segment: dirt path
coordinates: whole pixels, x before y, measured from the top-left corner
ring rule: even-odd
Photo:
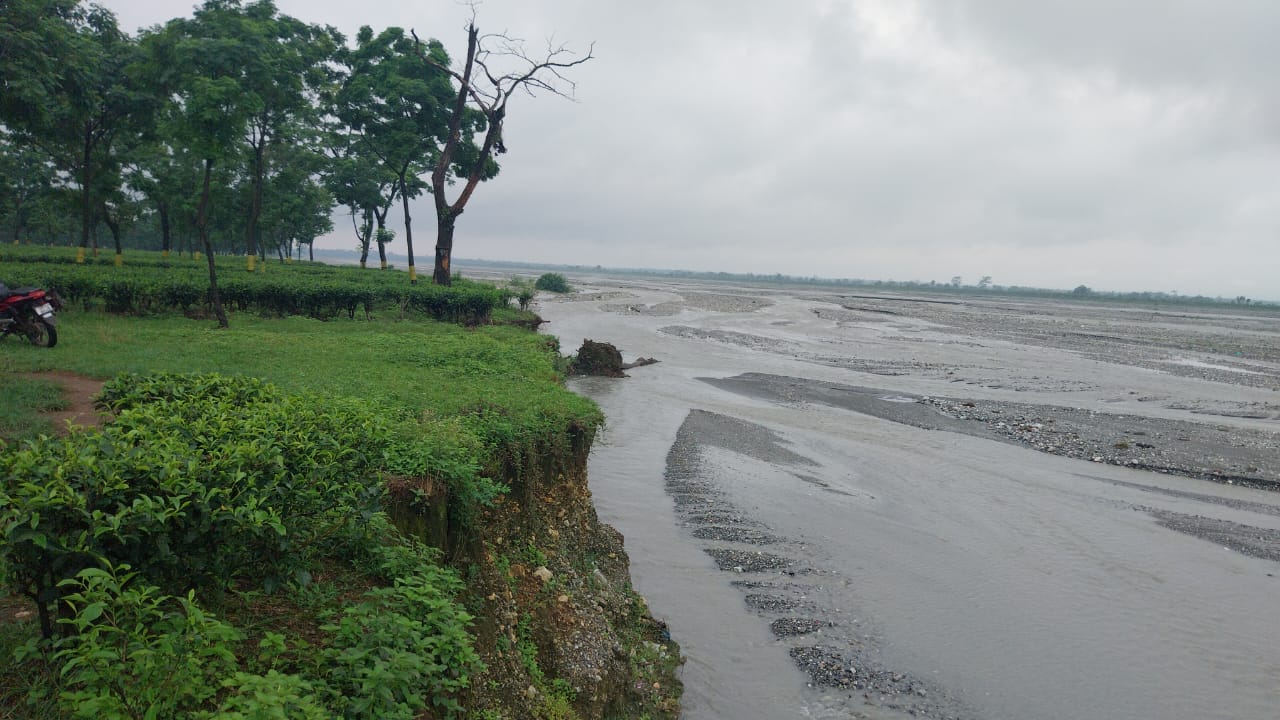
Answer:
[[[90,378],[63,371],[51,371],[36,373],[24,374],[25,377],[47,380],[62,386],[64,399],[68,402],[67,409],[40,413],[54,423],[56,432],[65,434],[71,425],[92,428],[102,427],[104,417],[98,413],[93,404],[93,399],[102,389],[104,381]]]

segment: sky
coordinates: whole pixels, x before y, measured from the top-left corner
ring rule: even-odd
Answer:
[[[987,275],[998,285],[1157,291],[1280,300],[1280,85],[1273,77],[1280,58],[1280,4],[1271,0],[1074,0],[1068,3],[1019,0],[647,0],[484,0],[477,8],[478,28],[524,38],[532,50],[552,42],[595,55],[573,71],[574,98],[517,96],[509,103],[501,174],[478,189],[457,224],[454,257],[572,264],[880,279],[975,283]],[[452,0],[276,0],[281,12],[354,35],[360,25],[405,27],[441,40],[456,59],[464,55],[469,8]],[[190,13],[191,3],[156,0],[100,0],[130,31]],[[415,254],[429,265],[434,243],[434,214],[428,197],[412,206]],[[348,216],[316,247],[355,248]],[[403,252],[403,230],[397,217],[395,251]]]

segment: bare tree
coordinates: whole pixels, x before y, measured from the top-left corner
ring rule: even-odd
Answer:
[[[431,178],[438,225],[433,280],[437,285],[451,284],[450,267],[455,224],[480,181],[488,179],[498,172],[492,156],[507,152],[502,135],[509,99],[519,91],[534,97],[541,92],[572,99],[576,86],[563,72],[593,58],[594,43],[583,54],[576,53],[563,46],[549,43],[545,51],[535,56],[526,51],[523,41],[503,33],[481,35],[476,27],[474,14],[467,28],[468,44],[466,57],[460,74],[422,49],[423,43],[417,37],[419,54],[425,62],[448,73],[458,85],[458,92],[450,114],[447,140],[435,161]],[[484,135],[477,149],[472,132],[464,132],[468,115],[478,112],[484,119]],[[446,188],[451,173],[464,181],[462,187],[452,204],[446,197]],[[502,73],[495,68],[500,65],[515,66],[513,71]]]

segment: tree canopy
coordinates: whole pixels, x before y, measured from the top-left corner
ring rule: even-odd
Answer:
[[[561,49],[538,61],[526,57],[502,36],[481,36],[471,24],[466,56],[457,68],[441,42],[398,27],[361,27],[350,43],[338,30],[281,14],[272,0],[205,0],[193,13],[130,36],[105,7],[73,0],[0,0],[0,240],[75,245],[96,252],[103,227],[115,238],[118,263],[127,247],[245,256],[249,271],[272,254],[285,261],[297,247],[333,230],[332,209],[345,205],[363,264],[375,239],[386,268],[385,245],[396,237],[385,225],[392,204],[401,203],[411,282],[416,280],[410,201],[430,192],[437,212],[435,282],[447,284],[454,224],[478,183],[497,176],[507,100],[517,90],[562,92],[560,71],[589,59],[591,55],[566,57]],[[493,71],[495,58],[522,59],[528,66],[513,75]],[[445,187],[458,182],[458,198],[445,198]]]

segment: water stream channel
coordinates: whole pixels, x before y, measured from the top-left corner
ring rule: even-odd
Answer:
[[[683,647],[686,718],[1023,718],[1280,718],[1280,495],[1271,490],[1280,424],[1280,337],[1274,322],[992,300],[943,303],[818,292],[573,277],[580,293],[565,300],[544,299],[539,310],[568,353],[588,338],[661,361],[620,379],[574,378],[570,388],[596,399],[609,419],[589,461],[591,486],[600,517],[624,533],[636,586]],[[1216,481],[1154,471],[1161,451],[1176,445]],[[1055,423],[1103,420],[1093,447],[1074,433],[1050,437]],[[1223,336],[1236,337],[1238,352],[1221,350]],[[972,423],[979,408],[1002,415]]]

